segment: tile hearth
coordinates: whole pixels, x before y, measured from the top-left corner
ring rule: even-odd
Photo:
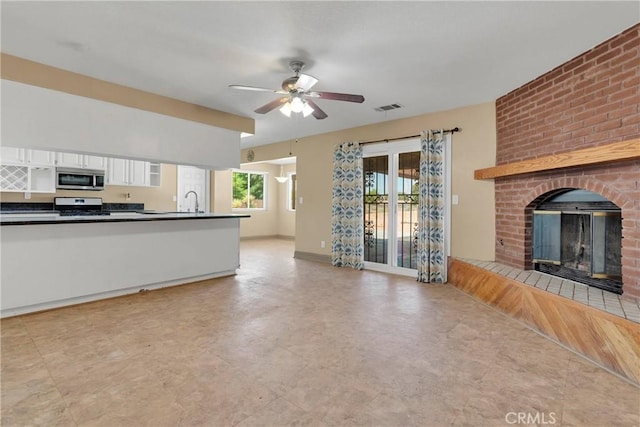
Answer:
[[[486,270],[547,292],[567,298],[637,323],[640,323],[640,305],[636,302],[627,300],[614,293],[588,286],[584,284],[532,270],[522,270],[499,263],[460,258],[460,260]]]

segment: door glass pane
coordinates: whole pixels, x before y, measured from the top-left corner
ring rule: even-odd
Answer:
[[[409,153],[400,153],[399,158],[397,185],[397,237],[397,266],[407,268],[417,269],[416,251],[417,247],[418,205],[419,172],[420,152],[411,152]]]
[[[561,265],[568,268],[591,273],[591,251],[589,246],[589,242],[591,238],[591,216],[589,213],[561,214],[561,228],[560,232],[561,238]]]
[[[367,261],[386,264],[388,252],[388,155],[382,156],[363,158],[364,195],[364,225],[365,229],[364,238],[364,260]]]
[[[622,229],[621,224],[621,217],[619,213],[610,213],[598,212],[593,214],[592,234],[593,256],[592,273],[597,276],[614,277],[621,277],[621,233]]]
[[[560,232],[561,218],[561,211],[536,211],[533,215],[533,262],[544,263],[560,264],[561,256],[561,236]]]

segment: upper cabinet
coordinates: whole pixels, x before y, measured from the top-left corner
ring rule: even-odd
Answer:
[[[0,191],[17,192],[43,192],[50,193],[55,192],[55,178],[54,153],[46,151],[7,147],[1,147],[0,152]]]
[[[27,192],[55,192],[55,167],[80,168],[106,170],[107,185],[154,187],[159,187],[161,183],[161,164],[145,161],[114,158],[62,152],[54,152],[2,146],[0,150],[0,191]]]
[[[20,148],[6,147],[2,146],[0,150],[0,164],[25,165],[53,165],[55,160],[55,153],[49,151],[26,149]]]
[[[20,148],[4,147],[4,146],[0,148],[0,162],[3,164],[25,164],[25,149]]]
[[[145,161],[123,159],[109,158],[107,165],[107,185],[140,186],[160,186],[161,178],[160,171],[161,167],[159,163],[153,163]]]
[[[62,153],[58,152],[56,155],[56,166],[79,168],[83,168],[105,170],[107,167],[106,160],[104,157],[70,153]]]

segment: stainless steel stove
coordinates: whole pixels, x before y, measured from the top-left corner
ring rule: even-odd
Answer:
[[[54,200],[54,209],[58,211],[61,216],[80,216],[103,215],[109,215],[109,212],[103,210],[103,205],[102,198],[90,197],[56,197]]]

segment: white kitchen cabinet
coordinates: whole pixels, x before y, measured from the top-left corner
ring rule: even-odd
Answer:
[[[150,166],[149,162],[143,161],[130,161],[130,185],[135,186],[149,186],[149,174]]]
[[[43,165],[53,165],[54,163],[55,153],[48,151],[28,149],[9,147],[2,147],[0,151],[0,163],[3,164],[26,165],[32,164]]]
[[[5,164],[25,164],[25,149],[20,148],[6,147],[4,146],[0,148],[0,163]]]
[[[81,168],[95,169],[102,170],[106,169],[106,162],[104,157],[72,153],[66,153],[58,152],[56,155],[56,165],[64,167]]]
[[[33,165],[22,165],[0,164],[0,191],[13,192],[55,193],[55,167],[52,165],[37,166]]]
[[[150,186],[150,162],[145,161],[111,158],[110,158],[108,160],[108,174],[107,185],[138,186]]]
[[[56,164],[57,166],[77,168],[82,168],[82,154],[71,153],[57,152],[56,155]]]
[[[83,167],[91,169],[104,170],[107,168],[107,163],[106,158],[101,156],[83,155]]]
[[[55,165],[55,155],[56,153],[48,151],[27,149],[25,156],[27,163],[35,165]]]
[[[124,159],[109,158],[107,161],[107,185],[128,185],[128,160]]]
[[[54,153],[47,151],[7,147],[1,147],[0,156],[0,191],[13,192],[18,192],[51,193],[55,192],[55,178]]]
[[[161,185],[161,172],[162,168],[161,163],[157,163],[152,162],[150,163],[149,180],[149,185],[153,187],[160,187]]]

